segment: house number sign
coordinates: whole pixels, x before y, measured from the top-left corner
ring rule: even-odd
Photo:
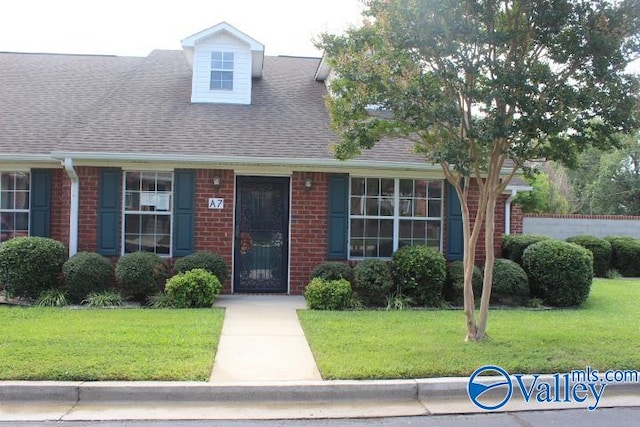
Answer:
[[[208,205],[209,209],[223,209],[224,207],[224,199],[220,198],[209,198],[209,202]]]

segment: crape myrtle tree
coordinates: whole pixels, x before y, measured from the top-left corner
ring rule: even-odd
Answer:
[[[497,201],[514,175],[530,161],[552,159],[571,164],[578,152],[590,146],[604,148],[617,145],[614,134],[628,132],[638,125],[638,78],[625,73],[625,66],[638,55],[640,12],[639,0],[616,1],[530,0],[510,1],[397,0],[366,0],[364,6],[362,27],[348,29],[343,35],[321,34],[317,42],[333,70],[327,101],[333,128],[342,138],[334,148],[337,159],[348,159],[380,142],[391,143],[398,136],[412,141],[416,152],[424,155],[426,161],[440,164],[448,182],[454,186],[462,206],[464,242],[464,309],[466,321],[466,341],[476,341],[485,339],[494,262],[494,214]],[[480,306],[477,314],[471,283],[477,243],[484,224],[485,274]],[[470,209],[471,191],[479,193],[478,210]]]

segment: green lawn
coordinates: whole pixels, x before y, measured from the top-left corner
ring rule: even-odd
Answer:
[[[594,369],[640,369],[640,280],[595,280],[588,300],[582,309],[536,311],[526,310],[491,310],[489,318],[489,340],[481,343],[464,343],[464,315],[462,311],[447,310],[435,311],[366,311],[328,312],[305,310],[299,311],[299,316],[322,375],[326,379],[360,379],[415,378],[446,376],[468,376],[477,368],[486,364],[495,364],[513,373],[552,373],[584,368],[589,365]]]
[[[210,374],[225,312],[219,309],[178,310],[127,309],[81,310],[32,307],[28,308],[0,306],[0,380],[207,380]]]

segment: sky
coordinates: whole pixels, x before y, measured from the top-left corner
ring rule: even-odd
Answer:
[[[321,56],[321,52],[314,47],[312,39],[322,32],[341,33],[350,25],[358,26],[362,21],[361,12],[362,6],[359,0],[325,0],[319,1],[299,0],[160,0],[3,0],[0,6],[0,51],[122,55],[127,56],[145,56],[155,49],[180,50],[182,39],[219,23],[225,21],[265,45],[265,55]]]

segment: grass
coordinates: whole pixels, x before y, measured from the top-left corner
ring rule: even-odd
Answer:
[[[448,376],[468,376],[477,368],[486,364],[495,364],[513,373],[547,373],[564,372],[589,366],[602,371],[609,369],[640,369],[640,353],[638,349],[640,337],[640,280],[608,280],[596,279],[589,298],[581,309],[554,310],[491,310],[488,326],[490,339],[480,343],[464,343],[465,328],[463,312],[451,310],[429,311],[359,311],[345,312],[299,311],[299,317],[323,378],[328,379],[369,379],[418,378]]]
[[[0,307],[0,380],[183,380],[206,381],[210,375],[223,321],[224,311],[219,309],[176,310],[122,309],[94,310],[80,310],[34,307]]]

